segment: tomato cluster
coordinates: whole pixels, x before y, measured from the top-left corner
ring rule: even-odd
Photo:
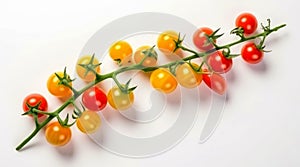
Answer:
[[[253,42],[248,42],[242,47],[241,51],[241,55],[244,61],[251,64],[256,64],[262,61],[264,53],[263,50],[262,46],[257,45]],[[242,13],[236,18],[236,22],[235,22],[237,27],[240,27],[245,35],[250,35],[254,33],[257,29],[258,24],[257,21],[256,17],[253,14],[249,13]]]
[[[164,93],[172,93],[179,86],[190,89],[195,88],[203,82],[213,91],[218,94],[223,95],[226,91],[226,81],[223,75],[231,70],[233,66],[233,59],[237,55],[232,55],[228,47],[221,47],[217,45],[217,38],[221,36],[216,34],[218,30],[214,31],[208,27],[201,27],[193,33],[193,43],[197,49],[194,51],[185,47],[183,41],[180,37],[179,33],[169,30],[163,32],[158,35],[156,43],[158,50],[148,45],[143,45],[134,50],[130,43],[123,40],[117,41],[111,45],[108,52],[113,62],[114,61],[120,66],[131,66],[131,68],[119,68],[124,69],[142,70],[150,73],[149,78],[150,84],[154,89]],[[66,73],[66,70],[53,73],[49,76],[47,83],[47,88],[49,93],[68,103],[73,105],[74,109],[72,116],[74,123],[68,124],[69,119],[68,115],[64,121],[59,117],[60,110],[53,112],[47,112],[48,108],[48,103],[45,97],[37,93],[31,94],[24,98],[23,105],[24,115],[31,115],[39,125],[38,118],[45,116],[49,118],[50,123],[45,126],[45,136],[47,141],[51,144],[57,146],[62,146],[66,144],[70,141],[72,134],[70,127],[75,123],[79,131],[88,134],[97,132],[101,125],[101,118],[98,112],[105,109],[108,103],[112,109],[120,111],[130,109],[134,102],[134,88],[129,87],[130,80],[125,85],[116,80],[116,75],[123,71],[119,71],[105,79],[110,78],[117,84],[108,90],[104,90],[98,83],[102,81],[104,75],[100,75],[100,61],[93,55],[84,55],[78,59],[76,66],[76,72],[79,78],[86,82],[88,85],[79,91],[75,90],[72,86],[73,79]],[[247,13],[242,13],[235,20],[236,27],[233,32],[243,39],[256,32],[257,26],[257,20],[254,15]],[[256,44],[252,41],[245,43],[241,50],[241,54],[242,59],[251,64],[259,63],[263,58],[263,44]],[[173,57],[180,56],[180,60],[161,65],[158,62],[159,56]],[[188,59],[184,56],[183,52],[190,52],[194,54],[193,59]],[[78,107],[74,100],[79,97],[82,108]],[[56,117],[58,121],[50,121]],[[192,60],[201,60],[201,62]]]

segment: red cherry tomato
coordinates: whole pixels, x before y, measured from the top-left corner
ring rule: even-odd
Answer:
[[[226,91],[226,82],[225,80],[220,74],[216,73],[212,73],[210,74],[203,74],[203,80],[209,88],[213,90],[215,92],[221,95],[223,95]],[[205,69],[204,71],[203,69],[203,72],[207,72],[209,71]]]
[[[41,95],[37,93],[33,93],[35,94],[31,94],[27,96],[26,96],[23,102],[23,108],[24,112],[27,112],[31,109],[27,106],[34,107],[36,106],[38,110],[43,111],[47,111],[48,109],[48,104],[45,98]],[[38,114],[38,118],[39,117],[43,116],[43,114]]]
[[[107,103],[107,97],[105,93],[102,90],[96,86],[94,86],[84,92],[82,96],[82,101],[84,106],[90,110],[95,111],[99,111],[103,109],[106,105]]]
[[[249,13],[244,13],[240,14],[236,19],[236,23],[235,21],[236,27],[240,27],[243,28],[245,34],[251,34],[255,32],[257,28],[257,20],[255,16],[253,14]]]
[[[263,52],[263,51],[258,49],[256,45],[252,42],[248,42],[250,43],[246,43],[242,48],[241,53],[242,58],[247,62],[251,64],[256,64],[262,61],[264,53]]]
[[[232,67],[232,63],[233,63],[231,58],[227,58],[223,55],[222,51],[218,51],[216,52],[212,53],[214,54],[209,55],[208,59],[208,63],[214,72],[221,73],[225,73],[229,71]]]
[[[209,36],[209,35],[213,34],[213,30],[207,27],[204,27],[200,28],[196,31],[195,32],[193,35],[193,42],[195,46],[199,49],[203,51],[207,51],[213,48],[214,47],[212,43],[208,40],[207,35]],[[216,42],[215,40],[214,42]]]

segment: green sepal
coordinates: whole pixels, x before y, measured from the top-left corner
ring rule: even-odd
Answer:
[[[66,117],[63,121],[60,117],[61,116],[57,116],[57,119],[61,126],[62,125],[64,127],[70,127],[74,125],[76,121],[75,121],[70,124],[68,123],[69,121],[69,115],[68,113]]]

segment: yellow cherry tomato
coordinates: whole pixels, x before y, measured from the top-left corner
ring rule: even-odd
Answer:
[[[144,59],[143,63],[141,64],[146,67],[156,66],[157,64],[157,54],[155,50],[153,49],[150,54],[153,54],[153,56],[148,56],[145,58],[146,55],[143,52],[152,48],[149,46],[142,46],[138,48],[134,54],[134,60],[137,65],[139,63]]]
[[[163,31],[158,37],[157,42],[157,46],[161,52],[168,56],[169,55],[176,55],[181,56],[181,51],[179,48],[174,54],[173,52],[176,47],[174,40],[175,41],[179,40],[178,39],[178,33],[174,31]]]
[[[72,135],[71,130],[69,127],[65,127],[61,126],[59,122],[52,122],[47,126],[45,131],[45,135],[47,142],[55,146],[62,146],[67,144],[70,140]]]
[[[112,45],[109,50],[109,54],[112,59],[119,62],[120,63],[125,64],[129,62],[127,61],[131,61],[132,51],[133,53],[132,48],[128,42],[124,41],[118,41]]]
[[[61,98],[66,98],[71,96],[72,94],[72,93],[71,89],[64,85],[58,83],[60,82],[60,81],[58,77],[57,77],[54,72],[48,79],[47,84],[48,91],[53,95],[58,97]],[[65,76],[64,75],[64,72],[56,72],[57,75],[61,77]],[[72,86],[72,84],[70,81],[69,85]]]
[[[84,133],[89,134],[93,133],[97,131],[101,124],[101,120],[99,115],[96,112],[88,110],[83,112],[82,112],[79,118],[77,118],[76,123],[77,126],[80,131]]]
[[[115,109],[118,110],[125,110],[131,107],[133,103],[134,99],[134,95],[132,91],[128,94],[121,91],[118,86],[114,86],[114,87],[110,89],[107,96],[109,104]]]
[[[86,74],[86,69],[78,64],[88,65],[90,62],[92,58],[93,57],[89,55],[85,55],[85,56],[80,57],[77,62],[76,67],[76,71],[79,77],[83,80],[87,82],[89,82],[94,81],[96,77],[94,73],[90,71]],[[93,60],[92,65],[96,65],[100,63],[99,62],[98,59],[94,57]],[[98,73],[100,72],[100,66],[97,66],[93,69]]]
[[[167,70],[162,68],[160,68],[153,71],[150,76],[150,82],[153,88],[154,88],[160,91],[165,93],[169,93],[173,92],[176,88],[178,84],[175,77]]]
[[[189,88],[193,88],[197,86],[201,83],[202,79],[202,74],[195,72],[189,64],[185,63],[184,64],[177,66],[176,71],[176,78],[179,84],[184,87]],[[194,64],[192,64],[195,69],[197,69],[198,65]]]

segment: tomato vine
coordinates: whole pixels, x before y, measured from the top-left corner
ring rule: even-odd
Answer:
[[[166,48],[168,52],[164,52],[170,56],[170,48],[174,54],[181,50],[189,53],[191,55],[162,65],[156,65],[157,54],[154,50],[155,46],[152,47],[148,46],[139,52],[138,63],[127,66],[122,66],[114,71],[103,75],[99,73],[101,64],[96,60],[94,54],[88,59],[91,61],[85,61],[82,59],[78,61],[80,76],[84,81],[92,81],[77,91],[72,85],[72,81],[65,68],[64,72],[54,73],[48,83],[48,88],[51,93],[60,97],[68,93],[67,87],[73,94],[58,108],[51,112],[47,112],[41,107],[41,103],[35,103],[31,106],[30,103],[25,101],[24,109],[25,113],[22,115],[32,115],[36,126],[32,133],[16,147],[16,150],[21,150],[40,130],[48,125],[52,120],[56,118],[62,129],[69,134],[69,130],[62,128],[67,128],[75,124],[76,119],[83,119],[81,115],[96,115],[89,111],[85,111],[85,108],[80,109],[75,102],[77,98],[88,91],[99,91],[104,94],[101,90],[90,90],[97,84],[107,79],[111,79],[118,85],[110,91],[121,91],[117,94],[123,94],[128,96],[128,101],[130,104],[133,98],[132,93],[137,86],[130,87],[131,78],[124,84],[117,79],[118,75],[127,71],[137,70],[147,72],[159,73],[167,77],[175,77],[182,74],[176,71],[178,67],[191,69],[193,71],[188,71],[192,75],[198,75],[197,81],[189,83],[181,83],[184,81],[179,81],[183,86],[190,87],[195,87],[203,80],[212,90],[219,94],[224,94],[226,86],[220,74],[227,72],[230,68],[219,69],[210,63],[209,56],[215,53],[221,52],[222,56],[222,60],[230,60],[228,64],[231,68],[231,59],[241,54],[231,54],[231,47],[235,45],[256,39],[260,39],[259,44],[254,46],[259,50],[263,52],[265,40],[272,33],[286,26],[286,23],[272,28],[271,27],[269,18],[266,26],[262,25],[263,32],[252,35],[248,35],[254,31],[249,29],[245,34],[243,27],[236,27],[230,33],[237,35],[239,39],[225,45],[218,45],[216,40],[224,35],[219,33],[220,29],[211,32],[210,29],[198,29],[196,37],[205,30],[204,34],[196,40],[201,50],[201,51],[191,49],[183,45],[184,38],[179,33],[175,38],[173,31],[171,34],[172,40],[167,40],[173,42],[173,46],[166,45],[163,40],[159,45],[160,49]],[[111,102],[114,95],[111,92],[109,98],[101,101],[96,98],[98,106],[94,106],[90,104],[90,108],[98,110],[103,109],[108,101],[114,108],[118,109],[117,102]],[[88,130],[84,130],[83,125],[100,125],[100,120],[98,118],[88,120],[96,120],[96,122],[77,123],[83,133],[96,131],[97,127],[92,127]],[[63,120],[59,114],[69,105],[74,106],[74,111],[72,115],[74,122],[70,122],[68,114]],[[113,47],[109,50],[112,54],[111,57],[116,61],[121,62],[125,55],[120,55],[119,51]],[[163,87],[165,83],[159,82],[159,78],[155,78],[156,86],[154,83],[154,88],[161,89],[166,93],[171,92],[174,87],[168,89]],[[123,48],[127,54],[132,54],[132,49],[126,42],[126,48]],[[192,60],[201,58],[202,61],[200,65],[193,64]],[[151,59],[151,65],[145,67],[145,61]],[[45,120],[41,121],[38,119],[42,115],[46,115]],[[217,79],[220,83],[213,83],[211,78]],[[59,145],[65,144],[64,140],[55,144]],[[119,42],[114,44],[116,46],[123,42]],[[52,88],[51,84],[57,84]],[[128,108],[128,106],[122,106],[120,107]],[[213,62],[218,63],[222,64],[222,62]],[[89,98],[87,94],[85,98]],[[165,35],[160,37],[162,39]],[[221,59],[220,57],[215,59]],[[190,79],[190,76],[186,78]]]

